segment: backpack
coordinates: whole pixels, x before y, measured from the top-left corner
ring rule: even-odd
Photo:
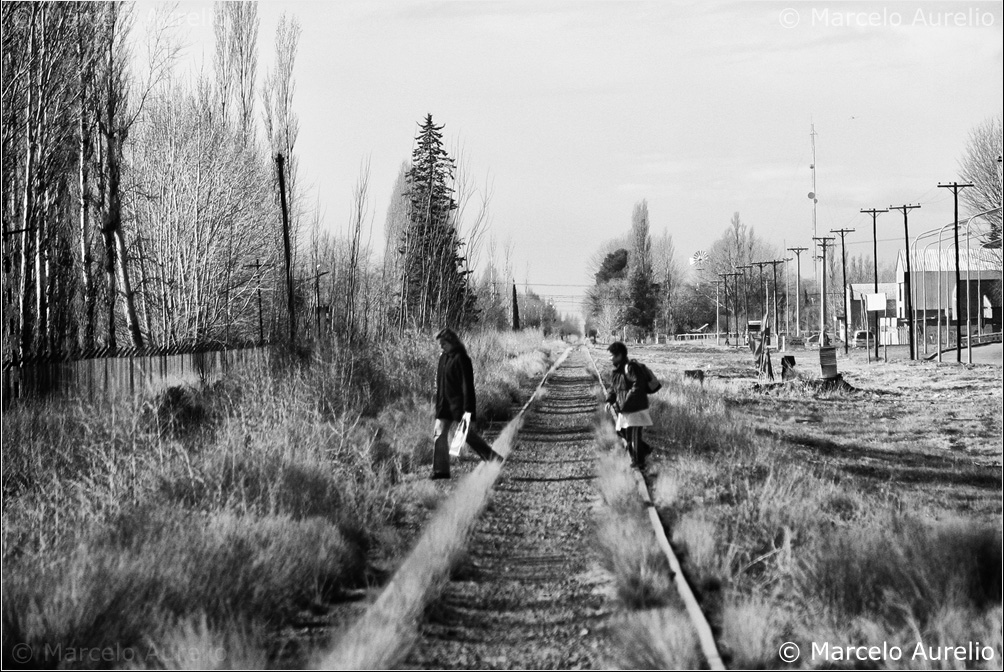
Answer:
[[[631,360],[631,362],[642,375],[644,381],[643,386],[647,394],[652,394],[657,392],[662,388],[662,384],[652,371],[643,363],[636,360]]]

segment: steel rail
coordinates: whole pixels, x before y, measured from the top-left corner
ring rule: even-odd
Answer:
[[[683,573],[682,567],[667,537],[663,526],[653,503],[646,483],[640,472],[635,471],[634,475],[638,489],[648,513],[649,519],[660,547],[667,558],[674,573],[674,583],[681,598],[684,602],[688,615],[697,634],[701,648],[711,670],[726,670],[709,624]],[[586,347],[586,351],[604,395],[607,393],[605,384],[590,350]]]
[[[424,607],[439,594],[454,563],[466,545],[468,533],[483,511],[489,492],[500,474],[504,462],[483,462],[461,479],[456,488],[426,527],[412,550],[386,585],[377,599],[320,660],[315,669],[390,669],[405,655],[415,638],[418,620]],[[537,397],[550,376],[564,361],[574,348],[569,346],[543,376],[530,398],[494,441],[492,448],[507,458],[522,422],[525,412]]]

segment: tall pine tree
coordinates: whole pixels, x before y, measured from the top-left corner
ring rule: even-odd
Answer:
[[[454,161],[443,148],[442,125],[436,126],[430,113],[421,126],[412,157],[412,164],[406,175],[409,203],[408,223],[402,237],[400,251],[403,256],[401,326],[461,326],[474,320],[474,294],[468,289],[468,271],[462,251],[463,245],[456,228],[456,203],[451,185],[455,170]]]

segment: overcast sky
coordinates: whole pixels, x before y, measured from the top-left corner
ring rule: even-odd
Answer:
[[[835,228],[850,228],[848,253],[871,253],[871,222],[859,209],[920,202],[923,207],[910,213],[911,234],[952,221],[951,193],[936,184],[957,179],[957,163],[972,127],[1001,112],[1004,51],[1000,2],[639,2],[627,1],[276,2],[262,1],[259,76],[273,63],[275,26],[282,11],[297,16],[303,31],[295,68],[301,175],[333,232],[347,229],[352,192],[363,162],[370,161],[374,248],[380,250],[391,189],[403,162],[409,158],[418,122],[431,112],[453,149],[461,146],[471,174],[492,186],[490,233],[501,243],[512,240],[517,280],[555,297],[560,310],[579,312],[564,296],[582,291],[548,285],[590,283],[587,262],[604,240],[627,232],[634,203],[647,198],[653,234],[671,233],[680,263],[721,236],[734,212],[774,245],[812,247],[810,123],[815,125],[819,236]],[[178,24],[190,38],[184,67],[211,71],[212,3],[180,3]],[[902,242],[902,216],[890,212],[879,219],[880,261],[891,261]]]

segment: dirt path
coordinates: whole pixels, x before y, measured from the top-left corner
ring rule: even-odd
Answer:
[[[547,394],[529,410],[516,447],[505,464],[487,508],[474,530],[467,555],[438,599],[427,608],[418,639],[402,667],[409,668],[604,668],[614,645],[605,627],[616,608],[610,575],[601,568],[593,526],[595,459],[592,422],[596,407],[596,386],[585,352],[575,350],[546,383]]]

